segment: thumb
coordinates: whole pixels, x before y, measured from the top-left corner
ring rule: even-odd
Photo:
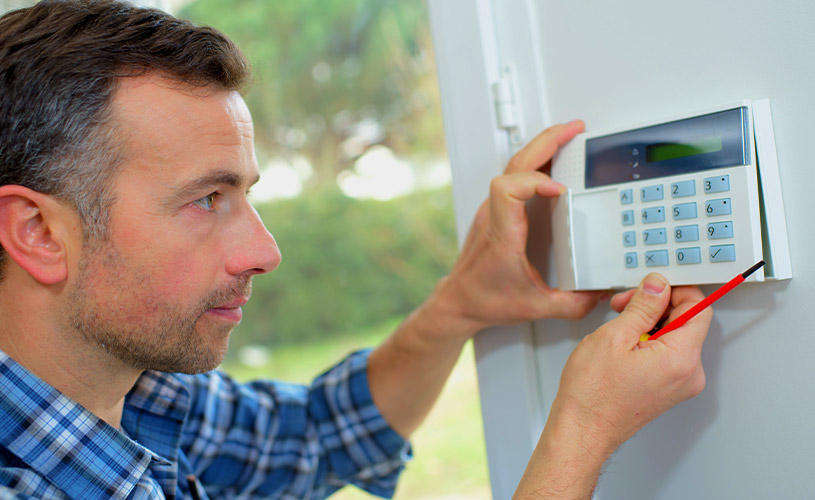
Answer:
[[[651,273],[645,277],[620,315],[614,321],[620,329],[637,342],[642,334],[649,332],[662,317],[670,302],[671,292],[666,279],[659,274]]]

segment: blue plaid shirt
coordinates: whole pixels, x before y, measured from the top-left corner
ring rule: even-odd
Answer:
[[[349,482],[379,496],[392,496],[397,477],[410,455],[409,444],[391,429],[372,402],[366,372],[368,351],[355,353],[315,380],[310,387],[267,381],[239,384],[219,371],[195,376],[145,371],[126,398],[120,430],[115,429],[32,374],[0,350],[0,499],[197,499],[268,498],[292,500],[324,498]]]

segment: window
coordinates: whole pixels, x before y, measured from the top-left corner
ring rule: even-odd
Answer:
[[[448,272],[457,253],[451,193],[427,11],[425,2],[398,2],[394,0],[276,0],[198,0],[183,3],[177,15],[224,30],[245,52],[253,65],[256,81],[245,97],[255,121],[256,146],[262,173],[261,182],[253,189],[255,205],[283,251],[283,263],[274,273],[256,278],[252,299],[244,309],[244,321],[234,333],[224,369],[241,379],[268,377],[305,383],[350,351],[379,343],[429,294],[438,279]],[[415,456],[402,478],[395,498],[490,498],[472,351],[468,346],[430,418],[414,436]],[[357,499],[370,496],[348,487],[332,498]]]

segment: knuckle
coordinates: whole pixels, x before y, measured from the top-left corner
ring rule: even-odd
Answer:
[[[604,350],[609,346],[613,346],[618,336],[615,328],[601,327],[589,335],[585,336],[581,342],[595,349]]]
[[[502,195],[507,191],[508,187],[508,179],[504,176],[499,176],[492,179],[490,183],[490,192],[492,196],[498,196]]]
[[[687,360],[679,364],[677,368],[677,376],[680,380],[685,381],[690,381],[693,377],[697,369],[697,363],[691,360]]]
[[[701,370],[701,360],[698,354],[689,354],[673,356],[673,361],[670,368],[672,377],[684,385],[689,386],[694,385],[694,379]],[[701,383],[704,384],[704,378]]]
[[[695,397],[699,395],[704,389],[706,385],[706,377],[704,371],[700,368],[690,382],[688,389],[689,389],[690,397]]]

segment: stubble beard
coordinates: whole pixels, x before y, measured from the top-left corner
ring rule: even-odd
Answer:
[[[77,281],[70,295],[68,320],[72,329],[80,334],[84,341],[92,347],[113,357],[125,365],[138,370],[153,370],[174,373],[202,373],[216,368],[225,358],[229,334],[235,325],[208,320],[204,326],[198,322],[208,310],[240,297],[248,297],[251,292],[251,277],[237,276],[234,281],[211,292],[195,305],[185,307],[169,302],[155,293],[156,288],[149,275],[128,262],[112,244],[103,242],[86,251],[80,264]],[[206,327],[206,331],[199,331],[199,327]],[[107,291],[107,295],[97,290]]]

